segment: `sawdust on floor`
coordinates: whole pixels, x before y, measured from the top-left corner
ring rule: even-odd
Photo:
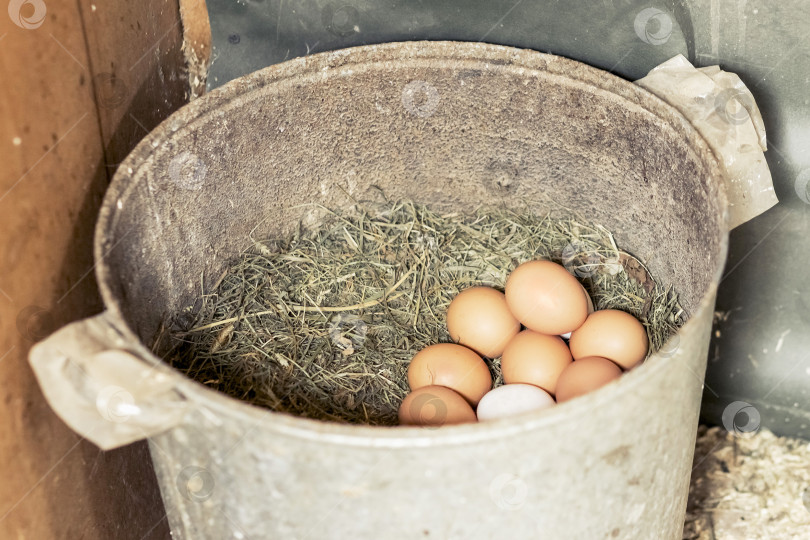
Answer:
[[[723,428],[700,426],[697,440],[683,540],[781,540],[810,538],[810,443],[803,440],[777,436],[766,430],[744,436],[732,434]]]

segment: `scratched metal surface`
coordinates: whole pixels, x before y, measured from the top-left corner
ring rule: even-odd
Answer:
[[[419,42],[354,48],[350,53],[327,53],[265,69],[199,99],[153,131],[129,156],[106,193],[96,235],[97,276],[107,310],[103,316],[130,350],[150,365],[161,361],[147,348],[166,313],[178,312],[214,281],[248,238],[286,236],[323,215],[315,207],[301,208],[302,200],[329,207],[385,198],[427,201],[438,208],[466,212],[482,203],[511,206],[527,200],[537,213],[557,212],[548,198],[606,225],[620,244],[647,261],[651,274],[681,286],[683,306],[694,315],[679,333],[678,350],[667,349],[607,387],[540,414],[477,425],[387,429],[309,420],[241,404],[174,371],[151,372],[171,403],[179,395],[187,413],[169,431],[150,437],[150,446],[174,538],[588,538],[680,540],[702,388],[695,374],[705,370],[716,289],[726,256],[725,199],[715,182],[721,173],[705,142],[672,110],[636,86],[592,68],[555,56],[489,45]],[[154,429],[147,412],[162,408],[147,399],[121,430]],[[80,355],[68,337],[55,339],[50,357],[58,362]],[[417,105],[408,98],[413,81],[421,81],[440,98]],[[98,399],[77,390],[70,394],[86,396],[81,410],[97,423]],[[74,332],[66,335],[88,340],[92,332]]]
[[[781,204],[732,232],[728,269],[718,295],[717,308],[722,314],[715,326],[704,395],[703,420],[721,424],[723,412],[740,410],[735,401],[751,404],[752,419],[777,433],[810,438],[810,324],[810,192],[810,103],[807,90],[810,79],[810,4],[802,0],[675,0],[667,2],[618,0],[584,2],[447,0],[443,2],[397,0],[207,0],[212,24],[215,59],[208,78],[210,89],[265,66],[307,54],[357,45],[403,40],[438,39],[481,41],[530,48],[575,58],[630,79],[639,78],[656,65],[680,52],[698,65],[718,64],[739,74],[751,88],[765,117],[770,147],[767,156]],[[746,423],[745,416],[731,420]]]

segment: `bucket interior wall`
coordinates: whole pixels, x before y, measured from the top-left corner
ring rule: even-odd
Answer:
[[[110,229],[103,238],[112,296],[120,302],[122,314],[141,340],[150,343],[163,317],[189,305],[202,290],[218,279],[228,262],[256,238],[284,236],[321,218],[321,213],[307,202],[340,209],[357,200],[410,199],[451,211],[468,212],[479,206],[530,206],[538,212],[563,213],[564,206],[614,232],[619,246],[643,260],[657,280],[674,285],[687,312],[695,309],[710,283],[718,262],[724,225],[711,175],[683,131],[659,101],[654,108],[641,106],[631,85],[611,80],[619,94],[593,84],[587,77],[567,76],[574,63],[538,54],[543,60],[530,67],[470,59],[420,58],[340,64],[327,71],[309,69],[300,61],[295,76],[268,69],[253,77],[250,84],[237,82],[223,88],[232,95],[242,83],[239,95],[200,115],[177,114],[159,129],[150,151],[132,174],[132,181],[120,194]]]
[[[685,119],[642,89],[587,66],[558,57],[492,45],[430,42],[379,45],[316,55],[274,66],[233,82],[185,107],[147,136],[118,170],[100,214],[96,240],[97,275],[110,322],[127,325],[148,345],[164,317],[185,308],[222,275],[226,265],[256,238],[285,236],[324,217],[313,203],[340,210],[358,201],[408,198],[440,209],[464,213],[486,206],[532,207],[537,213],[572,211],[613,231],[619,246],[642,259],[657,280],[674,286],[691,317],[671,358],[658,355],[601,390],[535,415],[437,430],[351,426],[275,414],[242,404],[177,375],[172,382],[194,408],[179,425],[150,439],[156,468],[174,537],[230,537],[235,521],[250,537],[376,538],[396,530],[403,537],[474,537],[681,538],[716,283],[726,248],[725,200],[717,160]],[[493,484],[514,477],[527,487],[524,506],[503,519],[493,519]],[[177,482],[198,465],[208,469],[217,484],[206,501],[190,498]]]

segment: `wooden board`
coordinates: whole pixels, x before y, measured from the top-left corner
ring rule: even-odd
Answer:
[[[188,99],[188,81],[182,46],[183,33],[177,0],[145,0],[141,2],[108,2],[49,0],[11,1],[10,14],[0,13],[0,228],[0,402],[0,458],[3,480],[0,484],[0,538],[168,538],[169,531],[145,442],[105,453],[69,430],[46,405],[26,360],[31,343],[66,323],[102,310],[93,274],[92,233],[101,198],[118,163],[145,134]]]

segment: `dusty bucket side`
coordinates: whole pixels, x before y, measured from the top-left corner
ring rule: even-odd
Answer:
[[[242,535],[253,537],[424,537],[491,537],[678,538],[682,525],[714,297],[726,252],[726,205],[716,161],[703,140],[677,112],[642,90],[598,70],[559,57],[491,45],[437,42],[392,44],[321,54],[272,67],[234,82],[183,109],[148,136],[123,165],[109,191],[97,229],[98,274],[110,324],[125,347],[168,378],[188,409],[171,430],[151,436],[150,444],[174,534],[188,538]],[[381,186],[390,198],[404,197],[464,212],[482,204],[529,204],[539,212],[552,210],[551,199],[615,230],[618,242],[647,262],[653,274],[678,288],[691,317],[677,337],[677,346],[599,391],[546,412],[509,420],[435,430],[347,426],[313,421],[261,410],[211,391],[162,366],[146,347],[163,314],[186,306],[200,288],[200,276],[213,281],[257,223],[271,215],[258,233],[282,235],[319,217],[295,206],[306,200],[333,206],[376,197]],[[423,96],[415,101],[406,93],[408,86]]]

